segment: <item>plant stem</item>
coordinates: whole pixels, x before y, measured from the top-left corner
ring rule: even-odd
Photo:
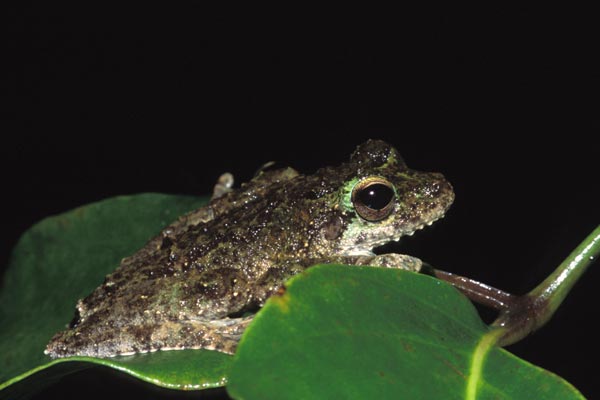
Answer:
[[[438,269],[432,269],[432,275],[451,284],[458,289],[470,299],[477,303],[497,310],[501,312],[512,308],[519,297],[509,293],[472,279]]]
[[[559,267],[535,288],[527,294],[518,298],[518,302],[515,306],[501,312],[492,326],[505,328],[505,333],[499,340],[499,345],[504,346],[517,342],[546,323],[552,316],[566,297],[574,285],[593,262],[600,257],[600,225],[558,266]]]
[[[498,337],[498,345],[504,346],[517,342],[542,326],[550,319],[575,284],[591,264],[600,257],[600,226],[598,226],[544,281],[526,295],[516,296],[490,286],[468,278],[433,268],[427,265],[424,272],[450,283],[472,300],[480,304],[497,310],[501,313],[491,326],[501,330],[505,333]]]

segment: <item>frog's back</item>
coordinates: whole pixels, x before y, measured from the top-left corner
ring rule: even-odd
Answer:
[[[300,175],[292,169],[265,171],[237,190],[231,190],[227,176],[219,181],[214,197],[208,205],[184,216],[168,227],[135,254],[123,260],[118,269],[107,277],[104,283],[77,305],[78,313],[71,329],[58,333],[47,346],[47,353],[54,357],[74,355],[109,356],[120,354],[179,348],[201,348],[232,352],[249,319],[245,313],[261,306],[289,277],[318,262],[372,265],[374,248],[418,230],[442,217],[454,197],[451,186],[441,175],[410,170],[394,148],[381,141],[369,141],[357,148],[347,164],[322,169],[308,176]],[[407,257],[390,255],[380,266],[404,268]]]
[[[215,348],[228,345],[223,335],[237,339],[243,330],[237,318],[245,312],[259,307],[289,277],[299,272],[299,260],[306,258],[306,228],[310,225],[309,216],[295,218],[294,230],[281,221],[290,218],[290,214],[298,211],[297,199],[291,202],[289,195],[297,195],[295,187],[305,187],[304,178],[291,169],[266,172],[242,187],[213,200],[207,205],[182,217],[164,230],[133,255],[122,260],[121,265],[89,296],[78,302],[76,316],[71,329],[57,334],[49,344],[47,352],[54,356],[80,355],[107,356],[154,350],[158,348],[197,347],[194,343],[202,343],[201,348]],[[283,260],[293,253],[296,258]],[[271,197],[265,193],[278,193]],[[188,340],[186,336],[195,336]]]

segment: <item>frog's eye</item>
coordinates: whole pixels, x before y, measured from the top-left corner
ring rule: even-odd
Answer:
[[[390,215],[393,210],[395,193],[391,183],[384,179],[379,177],[368,178],[358,183],[354,188],[352,194],[352,202],[357,213],[364,219],[368,221],[379,221]]]

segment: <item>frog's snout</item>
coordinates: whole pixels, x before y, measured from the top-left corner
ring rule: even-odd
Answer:
[[[429,185],[425,185],[423,188],[423,195],[427,198],[429,198],[432,203],[436,205],[440,212],[440,218],[446,212],[453,202],[455,198],[455,194],[451,183],[440,173],[430,173]]]

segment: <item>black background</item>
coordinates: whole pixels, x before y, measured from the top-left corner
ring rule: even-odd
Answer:
[[[599,80],[592,25],[586,22],[586,10],[519,8],[419,9],[360,11],[354,15],[295,10],[230,10],[221,14],[203,8],[168,4],[161,8],[111,8],[104,6],[62,9],[38,6],[4,11],[0,19],[7,32],[3,39],[1,163],[3,215],[0,242],[0,265],[7,265],[11,248],[29,226],[46,216],[115,195],[148,191],[187,194],[207,194],[221,172],[232,171],[238,183],[249,179],[264,162],[274,160],[306,172],[346,160],[354,147],[371,136],[394,143],[412,168],[443,172],[456,188],[457,200],[445,219],[401,244],[400,250],[421,257],[434,265],[521,294],[542,280],[600,221],[597,157],[600,122],[597,98]],[[597,314],[596,288],[600,280],[595,264],[576,287],[549,325],[509,350],[566,378],[591,399],[598,391],[593,371],[586,366],[597,354],[593,323]],[[140,396],[156,395],[132,381],[94,370],[74,375],[43,393],[41,397],[111,396],[124,390]]]

